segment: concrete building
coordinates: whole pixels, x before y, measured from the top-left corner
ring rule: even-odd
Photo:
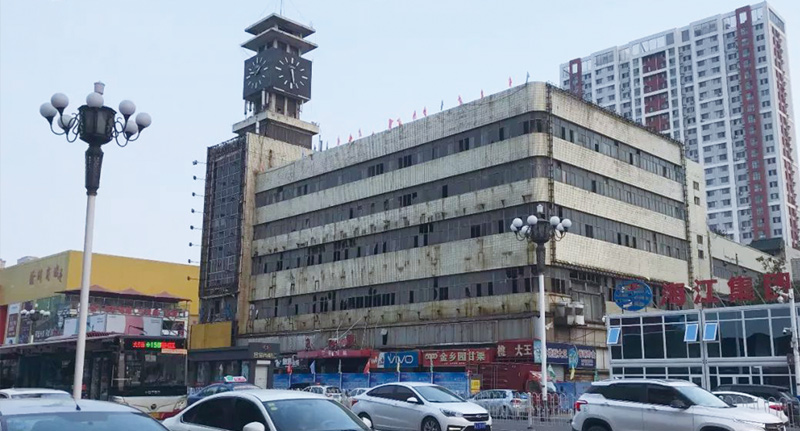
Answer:
[[[561,86],[594,103],[684,142],[687,157],[703,165],[708,203],[708,222],[711,229],[745,244],[758,239],[782,238],[789,253],[800,254],[800,225],[798,221],[798,157],[794,125],[785,23],[773,8],[765,2],[691,23],[684,27],[664,31],[623,45],[602,50],[588,56],[573,59],[561,66]]]
[[[250,360],[248,345],[278,346],[280,364],[291,364],[301,374],[314,362],[316,373],[360,373],[366,368],[387,368],[384,353],[408,354],[417,369],[474,370],[510,359],[535,365],[533,318],[538,316],[534,249],[508,230],[511,220],[534,213],[541,203],[549,214],[573,220],[569,234],[548,244],[546,273],[548,340],[555,346],[574,346],[592,359],[576,372],[576,379],[591,380],[597,370],[608,372],[603,316],[614,311],[613,292],[618,283],[630,280],[646,281],[654,292],[654,305],[660,304],[663,284],[679,282],[691,286],[696,279],[721,278],[716,294],[727,295],[725,280],[735,273],[758,272],[761,253],[709,232],[706,225],[706,188],[702,167],[686,158],[681,143],[584,101],[568,92],[542,83],[530,83],[325,151],[313,151],[302,133],[316,133],[316,125],[276,112],[290,103],[273,103],[279,96],[305,100],[283,87],[270,85],[245,103],[256,108],[233,129],[241,135],[208,150],[201,273],[201,324],[194,327],[190,355],[190,383],[236,371],[236,363]],[[311,29],[273,15],[264,19],[297,35],[283,46],[269,45],[245,62],[245,89],[251,65],[263,51],[300,52]],[[297,133],[270,136],[270,127],[292,128]],[[560,380],[567,374],[566,363],[553,361]],[[297,53],[287,63],[298,64]]]

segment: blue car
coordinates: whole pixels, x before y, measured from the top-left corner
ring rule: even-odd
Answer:
[[[246,382],[224,382],[222,383],[216,383],[205,387],[199,391],[187,397],[187,406],[191,405],[196,402],[204,398],[215,394],[232,391],[254,389],[261,389],[257,386]]]

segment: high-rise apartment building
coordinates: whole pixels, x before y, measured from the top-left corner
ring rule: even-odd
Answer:
[[[798,160],[792,108],[785,23],[768,3],[759,3],[692,23],[685,27],[668,30],[624,45],[603,50],[586,57],[573,59],[561,66],[561,86],[587,100],[684,142],[687,157],[702,164],[705,172],[708,207],[708,223],[711,228],[745,244],[760,239],[782,237],[788,250],[800,251],[800,226],[798,222]]]

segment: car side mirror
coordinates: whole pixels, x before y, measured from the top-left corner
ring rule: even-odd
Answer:
[[[410,397],[406,400],[408,403],[417,404],[421,404],[419,400],[415,397]]]
[[[265,431],[265,426],[262,424],[258,422],[252,422],[247,424],[243,427],[242,431]]]
[[[366,428],[372,429],[373,427],[373,425],[370,419],[366,417],[361,417],[362,422],[368,427]]]
[[[685,409],[689,407],[681,400],[677,399],[675,400],[674,400],[670,403],[670,407],[678,409]]]

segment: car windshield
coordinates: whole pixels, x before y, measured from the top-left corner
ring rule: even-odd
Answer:
[[[47,430],[70,431],[104,431],[108,430],[121,431],[165,431],[164,427],[153,419],[143,414],[131,413],[86,412],[76,411],[67,413],[47,413],[16,415],[3,415],[4,424],[3,431],[42,431]]]
[[[464,402],[464,399],[444,387],[436,386],[418,386],[413,388],[426,400],[432,403],[443,403]]]
[[[705,407],[716,408],[731,408],[732,406],[706,390],[696,386],[676,386],[675,389],[690,401],[692,404]]]
[[[72,398],[70,394],[66,393],[23,393],[19,394],[12,395],[11,399],[24,399],[55,398],[59,399],[64,398]]]
[[[335,401],[324,399],[290,399],[292,400],[268,401],[263,403],[277,431],[369,431],[365,424],[347,409]]]

